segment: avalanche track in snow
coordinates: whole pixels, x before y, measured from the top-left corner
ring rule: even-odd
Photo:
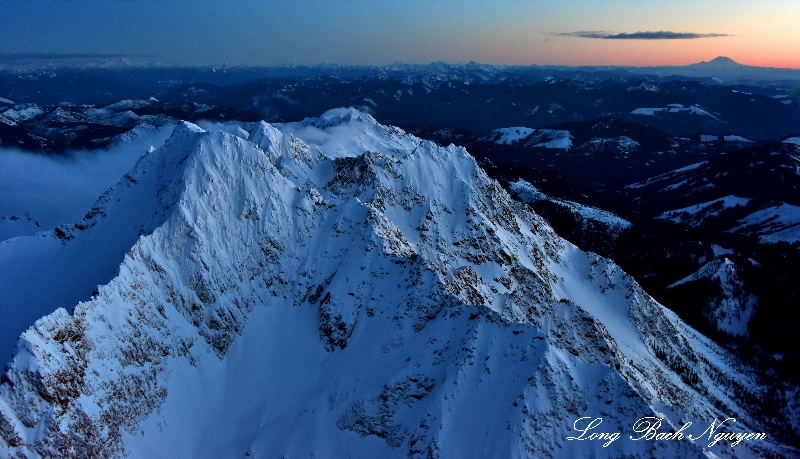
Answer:
[[[61,308],[41,319],[22,336],[0,384],[0,456],[27,458],[74,457],[415,457],[795,457],[796,394],[770,391],[758,375],[651,299],[632,278],[607,259],[581,251],[556,235],[546,222],[488,178],[464,148],[436,146],[349,108],[297,123],[279,125],[239,123],[207,131],[187,122],[177,127],[166,145],[148,154],[118,185],[106,192],[83,221],[27,241],[0,245],[0,255],[22,244],[79,258],[88,267],[93,251],[119,256],[118,274],[71,314]],[[626,434],[635,420],[645,416],[663,417],[666,433],[689,421],[706,426],[714,419],[737,418],[727,431],[768,433],[767,441],[710,444],[706,438],[695,441],[630,441]],[[568,441],[575,420],[583,416],[603,417],[602,431],[624,433],[616,442]],[[48,271],[30,280],[47,286]],[[99,282],[89,270],[82,283]]]

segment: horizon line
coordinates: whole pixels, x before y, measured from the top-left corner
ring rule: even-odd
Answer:
[[[156,55],[74,53],[0,53],[0,69],[15,68],[21,69],[68,68],[144,68],[149,67],[172,68],[221,68],[225,69],[238,68],[271,69],[314,68],[336,67],[343,68],[367,68],[384,69],[395,65],[426,66],[437,64],[464,66],[471,64],[500,68],[528,68],[532,67],[555,68],[635,68],[639,69],[662,68],[679,68],[711,63],[715,60],[722,58],[742,67],[757,69],[786,70],[800,71],[800,67],[776,67],[744,64],[726,56],[718,56],[708,61],[693,62],[686,64],[631,65],[617,64],[550,64],[540,63],[518,64],[497,64],[458,60],[449,61],[439,60],[427,62],[397,61],[380,64],[348,64],[323,61],[316,63],[299,63],[287,62],[279,64],[263,64],[243,63],[231,64],[226,62],[208,63],[168,63],[150,60]],[[149,61],[109,63],[104,59],[147,59]],[[95,62],[68,62],[72,59],[95,59]],[[21,64],[17,62],[27,60],[32,62]],[[47,62],[52,60],[57,62]]]

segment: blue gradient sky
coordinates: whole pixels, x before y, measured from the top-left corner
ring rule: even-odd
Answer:
[[[470,61],[499,64],[636,65],[682,65],[725,55],[749,65],[800,68],[800,0],[491,0],[477,1],[455,0],[348,0],[265,1],[249,0],[184,1],[174,0],[146,1],[74,1],[2,0],[0,4],[0,53],[88,53],[155,56],[155,60],[169,64],[241,64],[264,65],[335,63],[352,64],[383,64],[395,62]],[[617,40],[555,35],[583,31],[627,34],[639,31],[660,31],[727,34],[723,37],[671,40]]]

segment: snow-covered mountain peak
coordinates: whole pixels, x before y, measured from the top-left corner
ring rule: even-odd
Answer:
[[[195,124],[187,121],[182,121],[175,129],[173,132],[173,136],[180,137],[186,137],[185,133],[202,133],[206,131]]]
[[[370,115],[350,106],[349,108],[340,108],[332,109],[327,111],[317,118],[309,118],[304,121],[306,122],[321,127],[326,127],[354,121],[359,121],[368,124],[378,124],[376,120]]]
[[[672,284],[666,288],[673,288],[695,282],[709,282],[714,285],[708,296],[708,301],[702,312],[709,322],[719,330],[737,336],[748,336],[748,323],[755,311],[757,300],[753,294],[746,290],[739,272],[739,268],[733,261],[726,257],[720,257],[704,265],[696,272]]]
[[[464,148],[437,146],[347,108],[299,123],[242,125],[235,130],[203,129],[188,123],[179,125],[165,146],[146,155],[124,181],[109,191],[95,222],[58,246],[98,248],[98,243],[134,229],[115,276],[71,314],[60,308],[25,332],[0,386],[0,454],[39,457],[87,456],[180,457],[349,455],[355,457],[511,457],[639,456],[657,454],[668,457],[795,455],[796,450],[779,445],[794,434],[761,415],[765,389],[756,374],[652,300],[633,279],[608,260],[581,251],[558,237],[544,221],[487,177]],[[742,443],[732,450],[728,443],[678,441],[664,443],[567,441],[576,420],[583,416],[604,417],[604,427],[621,432],[642,416],[659,416],[672,426],[735,416],[734,431],[775,431],[769,441]]]

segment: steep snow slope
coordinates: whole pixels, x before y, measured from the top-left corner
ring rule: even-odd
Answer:
[[[5,354],[13,349],[14,339],[37,319],[61,307],[70,309],[80,301],[88,300],[98,285],[107,283],[115,276],[126,252],[131,248],[141,234],[148,234],[161,224],[172,209],[180,191],[176,186],[184,174],[181,160],[189,153],[172,144],[162,150],[166,154],[152,154],[142,157],[131,171],[123,177],[117,185],[106,191],[77,224],[62,226],[23,237],[17,237],[0,242],[0,289],[3,293],[0,306],[4,320],[0,324],[0,348]],[[169,144],[180,143],[185,127],[172,133]]]
[[[13,237],[0,242],[0,317],[0,353],[7,356],[13,349],[17,337],[37,319],[61,307],[70,309],[80,301],[89,299],[98,285],[106,283],[114,277],[124,255],[131,247],[154,212],[144,193],[123,196],[121,190],[132,185],[130,176],[124,174],[154,145],[163,145],[172,131],[150,126],[141,126],[118,137],[107,150],[87,153],[76,153],[75,157],[56,159],[9,152],[1,163],[9,168],[1,174],[14,180],[0,191],[1,207],[23,217],[14,221],[10,218],[0,221],[0,234]],[[123,178],[121,183],[92,206],[92,200],[86,198],[89,192],[103,193],[105,187]],[[155,156],[141,162],[131,173],[147,183],[147,178],[136,171],[146,169]],[[155,194],[157,187],[163,185],[156,174],[150,177],[151,194]],[[53,230],[56,225],[77,220],[85,213],[85,219],[76,225],[65,225]],[[98,219],[98,215],[109,210],[114,214],[110,219]],[[103,229],[99,231],[86,231],[98,222]],[[155,228],[157,221],[148,228]]]
[[[87,151],[75,150],[55,155],[18,151],[14,149],[0,149],[0,241],[20,236],[28,236],[40,231],[50,230],[62,224],[70,224],[80,219],[101,193],[119,181],[149,149],[160,147],[169,137],[176,124],[157,127],[144,124],[116,137],[107,148]]]
[[[262,122],[241,137],[182,124],[167,145],[144,158],[129,180],[110,191],[102,209],[83,232],[71,228],[61,242],[43,238],[46,247],[84,238],[92,249],[130,220],[146,222],[142,236],[132,242],[117,275],[90,300],[77,306],[73,317],[60,308],[24,333],[0,388],[0,454],[28,457],[100,456],[161,457],[603,457],[797,456],[795,449],[778,445],[795,437],[780,426],[793,407],[778,392],[771,400],[788,411],[773,419],[762,414],[766,388],[754,373],[659,305],[613,263],[565,243],[539,218],[488,178],[464,149],[420,140],[357,111],[340,109],[300,123],[273,126]],[[716,444],[704,437],[696,441],[630,441],[630,425],[642,416],[664,416],[664,432],[692,420],[698,436],[714,418],[737,417],[726,430],[768,433],[767,441]],[[603,417],[603,431],[628,433],[614,442],[568,441],[574,422],[582,416]]]

